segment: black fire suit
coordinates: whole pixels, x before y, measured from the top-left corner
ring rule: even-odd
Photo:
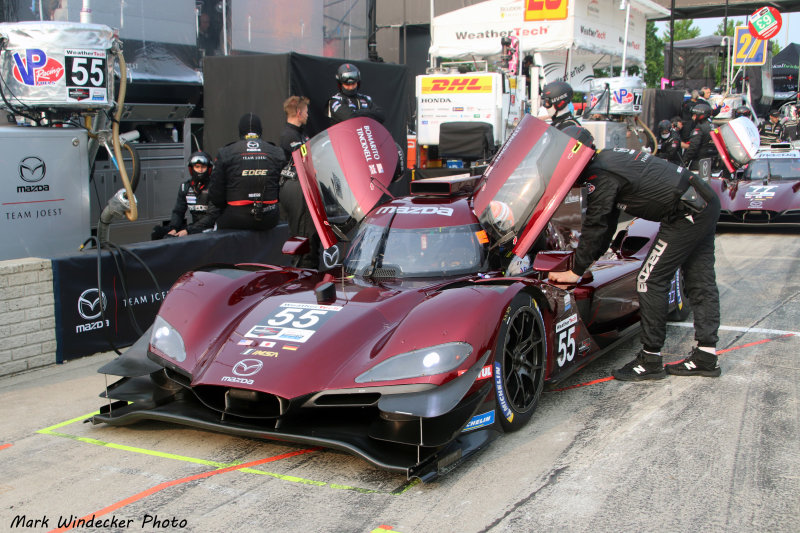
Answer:
[[[352,118],[365,116],[376,120],[383,123],[385,118],[383,112],[373,101],[371,97],[365,94],[359,93],[349,96],[341,92],[337,92],[328,100],[328,115],[331,125],[334,125],[345,120]]]
[[[581,125],[574,116],[570,113],[552,117],[551,125],[559,130],[563,130],[570,126],[574,126],[581,127]]]
[[[637,282],[642,327],[641,338],[645,351],[659,352],[665,341],[669,289],[676,270],[682,266],[687,294],[694,312],[695,337],[701,346],[716,346],[720,318],[719,298],[714,269],[714,242],[716,225],[720,212],[720,203],[712,189],[692,172],[646,153],[628,149],[616,148],[598,152],[582,174],[589,191],[587,209],[575,258],[574,273],[580,275],[607,250],[616,230],[620,211],[648,220],[660,222],[660,229],[646,260],[638,273]],[[708,205],[690,208],[681,198],[691,185]]]
[[[248,229],[265,230],[274,227],[279,221],[278,199],[279,195],[279,174],[286,161],[283,151],[273,144],[257,138],[239,140],[221,148],[214,163],[209,190],[209,201],[222,212],[217,222],[218,229]]]
[[[199,233],[213,227],[216,218],[213,213],[209,213],[208,186],[204,183],[197,183],[192,179],[188,179],[180,185],[177,198],[172,213],[168,231],[172,229],[179,231],[185,228],[189,234]],[[192,222],[187,225],[185,217],[188,208]]]
[[[681,140],[679,133],[673,130],[670,130],[669,136],[666,140],[659,136],[659,143],[657,156],[679,166],[683,166],[684,164],[682,155]]]
[[[716,161],[717,151],[711,138],[712,124],[707,120],[703,120],[695,125],[689,137],[689,145],[683,155],[683,159],[687,167],[693,170],[697,169],[701,159],[710,158]]]
[[[281,173],[280,198],[280,206],[286,217],[289,228],[290,236],[301,236],[309,239],[310,251],[300,259],[298,266],[302,268],[318,268],[320,242],[300,185],[292,158],[292,152],[309,140],[302,127],[287,122],[280,136],[280,146],[283,150],[288,162]]]
[[[762,145],[768,145],[782,141],[784,130],[781,122],[773,123],[769,120],[768,120],[759,127],[760,143]]]

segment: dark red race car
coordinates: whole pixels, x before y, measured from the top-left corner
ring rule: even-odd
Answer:
[[[718,225],[800,225],[800,152],[789,143],[781,143],[760,147],[758,131],[753,122],[745,117],[739,117],[712,131],[711,136],[720,156],[724,168],[721,174],[710,178],[709,183],[720,199],[721,209]]]
[[[710,179],[709,183],[719,196],[722,207],[719,224],[724,225],[783,225],[800,226],[800,151],[787,146],[775,145],[771,148],[762,148],[751,162],[744,168],[733,174],[733,179],[724,177]]]
[[[502,433],[521,428],[531,417],[546,383],[558,383],[636,331],[640,319],[634,281],[659,225],[638,221],[619,233],[605,257],[597,262],[577,286],[555,286],[546,281],[547,271],[570,269],[586,192],[572,185],[594,151],[536,118],[526,116],[483,175],[413,181],[409,197],[392,199],[387,193],[397,161],[395,144],[383,126],[369,119],[353,119],[327,129],[294,153],[298,174],[323,244],[331,252],[346,233],[352,235],[344,261],[327,272],[254,264],[209,267],[184,274],[169,291],[150,331],[119,358],[99,369],[101,373],[123,376],[102,395],[119,400],[103,407],[91,421],[121,426],[145,419],[168,421],[238,435],[328,447],[356,454],[378,467],[429,480],[445,472]],[[674,312],[685,313],[680,285],[672,294]],[[301,252],[303,241],[291,240],[284,251]],[[510,262],[518,275],[508,276]]]

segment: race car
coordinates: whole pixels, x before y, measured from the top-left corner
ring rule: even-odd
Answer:
[[[736,171],[731,178],[720,177],[711,179],[710,184],[720,198],[721,206],[720,225],[800,225],[800,150],[792,149],[788,143],[760,149],[755,158],[745,167]]]
[[[722,173],[709,177],[709,184],[720,199],[721,211],[718,225],[800,225],[800,152],[789,143],[780,143],[765,147],[760,146],[758,130],[749,118],[739,117],[712,131],[711,136],[723,167]]]
[[[367,118],[350,119],[323,131],[293,154],[298,176],[323,246],[329,251],[348,238],[346,259],[327,271],[258,264],[216,265],[186,273],[170,289],[150,330],[120,357],[100,368],[99,373],[122,376],[101,395],[110,399],[92,419],[95,424],[126,425],[142,420],[159,420],[248,437],[327,447],[352,453],[381,468],[429,481],[443,474],[505,432],[517,430],[530,421],[546,385],[558,383],[638,331],[639,309],[634,281],[658,230],[658,224],[636,220],[620,231],[609,250],[574,287],[548,283],[547,272],[570,270],[587,192],[573,184],[594,150],[537,119],[526,115],[481,176],[466,175],[413,181],[409,197],[393,198],[388,193],[398,154],[391,136],[379,123]],[[686,312],[679,274],[669,304],[676,313]],[[290,239],[283,249],[289,255],[307,250],[305,239]]]

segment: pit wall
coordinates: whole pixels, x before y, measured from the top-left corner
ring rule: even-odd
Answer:
[[[57,343],[56,339],[52,265],[50,259],[30,258],[0,261],[0,377],[56,363]]]

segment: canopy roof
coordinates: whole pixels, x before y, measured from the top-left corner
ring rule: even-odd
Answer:
[[[438,57],[455,58],[490,57],[502,53],[501,37],[518,37],[520,53],[561,51],[575,49],[600,57],[608,55],[623,56],[626,24],[625,11],[620,9],[620,0],[562,0],[557,8],[547,8],[548,3],[537,9],[529,7],[536,3],[519,0],[489,0],[438,16],[433,18],[431,54]],[[644,63],[646,19],[667,16],[669,11],[650,0],[631,0],[628,33],[627,59],[633,63]]]
[[[777,8],[781,13],[794,12],[800,11],[800,3],[796,0],[771,0],[767,1],[761,0],[729,0],[725,1],[715,0],[674,0],[674,16],[675,20],[718,17],[739,17],[748,16],[758,9],[767,5]],[[669,11],[672,5],[672,0],[654,0],[657,4],[666,9],[666,14],[653,18],[657,20],[669,20],[670,16]]]
[[[783,69],[797,73],[800,63],[800,44],[795,43],[791,43],[779,52],[779,53],[775,55],[772,61],[773,70],[773,74],[775,74],[777,70]]]

